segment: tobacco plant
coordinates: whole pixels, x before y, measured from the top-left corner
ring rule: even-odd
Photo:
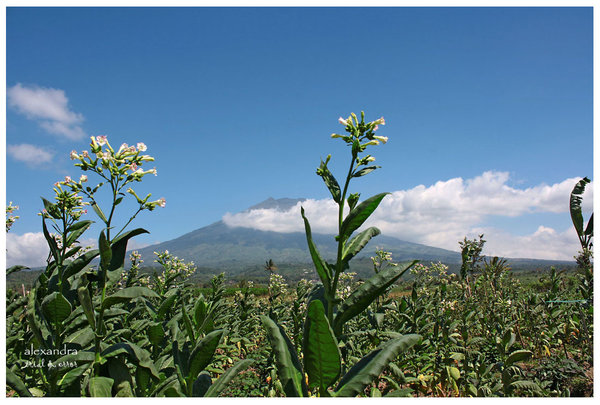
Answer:
[[[376,159],[370,155],[360,156],[368,146],[387,142],[387,138],[375,134],[379,126],[386,124],[383,118],[366,123],[362,112],[360,122],[353,112],[348,119],[339,118],[339,122],[345,127],[347,135],[333,134],[331,138],[340,138],[351,147],[351,160],[345,181],[342,188],[327,166],[332,155],[318,166],[317,173],[323,180],[338,207],[337,257],[335,263],[329,263],[322,258],[312,238],[310,223],[301,208],[310,255],[322,284],[314,288],[308,300],[302,347],[302,364],[293,344],[282,327],[269,317],[261,316],[273,349],[280,380],[287,396],[307,396],[309,392],[321,396],[355,396],[361,393],[399,353],[408,349],[420,340],[419,335],[407,335],[387,341],[358,362],[342,376],[345,366],[339,348],[345,324],[364,310],[416,262],[390,267],[378,273],[361,285],[343,300],[338,295],[338,284],[342,273],[349,269],[349,263],[366,245],[370,239],[381,232],[375,227],[370,227],[351,238],[352,234],[367,220],[388,193],[378,194],[359,203],[360,193],[347,194],[351,179],[361,177],[379,168],[371,163]],[[349,210],[348,214],[344,217],[346,203]]]

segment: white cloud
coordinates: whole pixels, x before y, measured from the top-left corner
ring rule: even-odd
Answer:
[[[24,265],[30,267],[34,267],[45,266],[49,251],[46,240],[41,232],[36,233],[26,233],[22,235],[18,235],[11,233],[6,233],[6,250],[7,248],[6,258],[7,266],[20,265]]]
[[[24,162],[29,165],[34,166],[50,162],[53,156],[53,153],[49,151],[33,145],[27,144],[18,144],[16,145],[7,145],[7,153],[16,160]]]
[[[490,171],[471,179],[454,178],[428,186],[420,185],[411,189],[396,191],[387,196],[364,226],[378,226],[384,234],[405,240],[453,250],[459,249],[457,243],[466,235],[486,234],[486,253],[509,257],[548,258],[570,260],[577,250],[577,239],[573,232],[558,233],[550,228],[541,227],[533,234],[526,236],[515,236],[500,230],[485,227],[485,218],[491,215],[497,216],[516,217],[539,212],[568,213],[570,192],[579,179],[574,177],[552,185],[541,184],[534,187],[519,189],[508,185],[509,173]],[[227,213],[223,218],[226,225],[248,227],[263,230],[283,232],[303,232],[304,228],[300,213],[300,205],[304,207],[313,231],[317,233],[336,233],[337,205],[329,200],[308,200],[287,211],[279,211],[272,209],[262,209],[234,214]],[[589,185],[584,196],[583,205],[584,210],[592,209],[593,185]],[[486,232],[480,232],[483,226]]]
[[[40,126],[49,132],[66,138],[70,140],[80,140],[86,135],[80,126],[84,119],[83,115],[70,110],[68,103],[68,99],[63,90],[36,86],[25,87],[20,82],[14,86],[7,89],[8,104],[29,119],[37,121]]]

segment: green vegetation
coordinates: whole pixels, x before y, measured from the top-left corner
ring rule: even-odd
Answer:
[[[314,265],[309,274],[294,283],[282,276],[287,267],[267,256],[258,269],[265,284],[236,280],[230,286],[222,273],[200,288],[194,280],[195,266],[166,251],[157,253],[152,267],[146,267],[140,254],[133,252],[125,266],[128,240],[146,231],[141,228],[127,230],[140,212],[166,205],[164,199],[139,198],[131,186],[156,169],[144,170],[140,166],[152,160],[141,143],[134,147],[123,144],[116,152],[105,137],[92,138],[89,152],[71,152],[77,167],[102,179],[95,187],[87,186],[87,173],[76,182],[69,177],[55,184],[55,201],[43,199],[42,228],[51,252],[45,269],[36,273],[17,266],[7,269],[7,278],[29,280],[6,290],[7,396],[183,397],[380,396],[441,397],[591,396],[593,383],[593,218],[584,226],[580,198],[589,179],[585,178],[575,185],[570,200],[571,215],[582,249],[576,258],[576,270],[554,269],[544,272],[522,271],[516,276],[507,260],[485,256],[485,239],[459,241],[461,261],[452,269],[441,263],[395,262],[389,252],[378,248],[370,259],[356,257],[380,231],[374,227],[358,231],[387,194],[382,193],[361,201],[359,193],[349,193],[351,181],[377,169],[371,155],[361,155],[368,146],[386,142],[387,138],[375,135],[384,118],[369,123],[353,114],[347,119],[339,118],[348,135],[333,134],[351,147],[349,170],[342,186],[328,169],[329,155],[317,170],[339,208],[333,258],[321,254],[310,230],[309,213],[302,210],[306,242]],[[98,249],[84,249],[78,241],[92,223],[81,218],[89,205],[104,225],[98,236]],[[115,224],[114,213],[128,194],[138,206],[125,224]],[[7,232],[17,217],[7,218]],[[96,198],[99,192],[106,192],[108,197]],[[9,204],[7,216],[17,208]],[[111,201],[103,208],[98,201]]]

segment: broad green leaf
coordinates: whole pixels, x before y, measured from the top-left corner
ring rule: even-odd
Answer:
[[[55,219],[62,219],[62,216],[60,211],[57,205],[52,203],[44,198],[40,198],[43,200],[44,207],[49,215]]]
[[[119,268],[124,266],[126,251],[128,240],[138,235],[145,233],[150,233],[146,230],[141,228],[137,228],[118,236],[112,241],[111,246],[111,251],[112,257],[110,263],[109,270],[113,271]]]
[[[115,390],[115,397],[133,397],[133,381],[129,369],[122,359],[113,358],[108,360],[107,367],[109,375],[114,381],[113,385]]]
[[[100,251],[95,249],[96,250],[91,250],[85,253],[69,263],[63,271],[63,282],[81,270],[86,266],[96,257],[100,254]]]
[[[459,380],[461,376],[460,371],[458,368],[451,366],[447,366],[446,368],[449,376],[456,381],[458,381]]]
[[[78,296],[85,315],[91,327],[95,330],[96,326],[94,309],[89,292],[87,286],[82,286],[77,289]]]
[[[7,275],[23,270],[29,269],[30,268],[22,265],[14,265],[16,266],[12,266],[6,269],[6,275]]]
[[[155,345],[159,345],[162,341],[165,336],[165,332],[163,327],[161,323],[159,322],[153,322],[148,326],[147,331],[147,335],[150,342]]]
[[[321,394],[327,393],[327,388],[333,385],[339,377],[341,372],[341,358],[337,341],[326,317],[324,307],[320,300],[313,300],[308,307],[306,319],[304,327],[304,338],[303,342],[304,356],[304,369],[309,381],[309,388],[315,387],[319,387]]]
[[[104,214],[100,208],[96,203],[92,203],[91,205],[94,211],[103,222],[106,223],[108,222],[105,215]]]
[[[46,219],[42,217],[42,223],[43,233],[46,240],[49,246],[50,250],[51,253],[54,258],[54,260],[58,262],[59,256],[59,250],[56,241],[49,233],[46,226],[45,220]]]
[[[582,194],[584,193],[586,185],[590,183],[590,181],[586,176],[576,184],[571,193],[570,198],[570,212],[573,223],[579,237],[583,236],[583,219],[581,206],[582,200]]]
[[[338,385],[335,390],[335,396],[340,397],[353,397],[362,393],[366,387],[378,378],[387,365],[397,357],[400,353],[405,351],[421,341],[421,335],[409,334],[400,338],[389,340],[356,363],[344,376]]]
[[[22,380],[7,366],[6,369],[6,385],[10,387],[21,397],[32,397],[31,392],[27,388]]]
[[[282,384],[283,390],[287,397],[302,397],[308,394],[303,372],[295,350],[282,328],[271,319],[261,314],[260,318],[266,330],[272,349],[279,378]]]
[[[523,380],[519,380],[521,381],[515,381],[510,384],[510,388],[513,389],[519,389],[533,391],[538,393],[542,392],[541,388],[535,383],[531,381]]]
[[[348,262],[362,250],[367,244],[371,238],[380,234],[380,230],[375,227],[370,227],[357,235],[348,243],[344,246],[343,261]]]
[[[114,381],[112,378],[104,377],[90,377],[88,388],[90,396],[95,397],[112,397],[112,388]]]
[[[72,306],[69,302],[60,292],[54,292],[44,298],[42,302],[42,310],[45,317],[51,322],[56,324],[61,322],[65,320],[71,313]]]
[[[67,239],[67,246],[71,246],[89,227],[93,222],[89,220],[83,220],[85,221],[80,221],[72,225],[67,229],[67,233],[71,232]]]
[[[337,181],[333,175],[328,168],[327,165],[329,158],[325,162],[321,161],[319,168],[317,170],[317,174],[322,177],[322,178],[330,192],[335,202],[340,203],[341,199],[341,194],[340,187]]]
[[[81,328],[77,330],[73,333],[64,339],[64,343],[70,343],[78,345],[83,348],[87,346],[91,342],[94,340],[95,335],[94,331],[91,327],[87,326],[85,328]]]
[[[156,317],[157,320],[164,320],[164,318],[166,314],[169,310],[173,308],[173,305],[178,295],[174,294],[164,300],[160,306],[157,314]]]
[[[192,383],[198,377],[199,373],[209,365],[220,342],[223,336],[227,331],[223,329],[219,329],[208,334],[201,340],[198,343],[192,351],[189,360],[188,371],[189,369],[188,380]]]
[[[193,383],[192,390],[192,397],[204,397],[207,391],[212,384],[212,380],[210,374],[207,372],[203,371]]]
[[[505,367],[509,367],[513,365],[514,363],[526,360],[530,358],[533,354],[531,351],[527,350],[518,350],[513,352],[508,356],[508,357],[505,362]]]
[[[213,383],[203,396],[208,397],[217,397],[228,385],[234,377],[242,371],[248,368],[254,361],[251,359],[245,359],[237,362],[224,373],[215,381]]]
[[[516,336],[514,332],[512,332],[512,329],[508,329],[505,333],[502,340],[503,350],[504,348],[504,353],[507,353],[512,345],[514,344],[516,340]]]
[[[352,233],[362,225],[375,210],[378,206],[383,198],[390,193],[380,193],[362,202],[349,213],[342,223],[340,235],[340,239],[344,241],[348,239]]]
[[[122,353],[128,353],[130,361],[139,366],[148,369],[153,376],[158,379],[159,376],[150,354],[148,351],[130,342],[121,342],[113,345],[105,349],[100,355],[104,358],[110,358]]]
[[[102,310],[108,309],[113,305],[124,302],[127,302],[133,299],[141,297],[152,298],[158,298],[158,296],[155,292],[151,290],[146,287],[134,286],[136,287],[131,287],[120,290],[113,294],[105,298],[104,302],[102,304]]]
[[[109,242],[106,237],[104,230],[102,230],[99,237],[99,246],[101,262],[101,266],[104,271],[106,271],[110,262],[112,257],[112,253],[111,251]]]
[[[91,367],[91,363],[87,363],[72,369],[68,369],[66,373],[61,377],[57,380],[56,384],[60,389],[62,391],[66,390],[67,388],[87,371],[87,369]]]
[[[317,272],[321,280],[327,291],[331,290],[331,275],[329,269],[326,262],[321,258],[319,253],[312,239],[311,228],[308,220],[305,216],[303,207],[301,207],[301,214],[304,221],[305,227],[305,231],[309,249],[311,256]]]
[[[385,269],[373,276],[361,285],[348,297],[343,301],[339,308],[334,320],[333,329],[336,336],[340,335],[344,324],[350,319],[357,315],[367,308],[370,304],[417,262],[417,261],[401,264],[395,267],[392,266]]]
[[[196,343],[196,337],[194,329],[190,319],[187,313],[185,302],[184,303],[182,299],[182,317],[184,321],[184,326],[191,342],[194,344]]]
[[[382,166],[373,165],[375,166],[369,166],[361,169],[355,172],[352,177],[357,177],[355,178],[361,177],[381,167]]]
[[[585,230],[584,233],[587,236],[593,237],[593,212],[592,215],[591,215]]]

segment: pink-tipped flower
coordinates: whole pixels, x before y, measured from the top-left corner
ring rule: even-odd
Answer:
[[[380,136],[374,136],[374,138],[378,140],[384,144],[387,143],[388,139],[388,137]]]
[[[78,159],[79,157],[76,151],[74,150],[72,150],[70,154],[70,158],[71,160]]]
[[[158,206],[161,206],[159,207],[164,208],[166,204],[166,199],[163,197],[161,197],[158,201],[157,199]]]
[[[65,176],[64,183],[67,184],[65,183],[70,183],[72,180],[70,176]]]
[[[120,146],[120,147],[118,151],[117,150],[117,154],[120,154],[125,151],[128,150],[129,146],[128,144],[124,143]]]
[[[105,145],[107,142],[107,136],[103,135],[99,135],[101,136],[96,136],[96,140],[99,145]]]
[[[83,150],[85,151],[82,151],[82,157],[84,158],[88,158],[89,156],[89,154],[87,150]]]
[[[81,175],[80,180],[80,182],[87,182],[88,179],[86,175]]]
[[[377,120],[373,122],[377,125],[385,125],[385,121],[384,117],[382,117]]]
[[[378,124],[377,126],[376,124],[375,127],[374,126],[373,131],[377,131],[379,128]]]
[[[60,182],[58,181],[54,183],[54,187],[59,187],[60,186]]]
[[[346,120],[341,117],[339,117],[338,120],[339,123],[345,126],[349,125],[348,124],[347,120]]]
[[[129,168],[131,168],[129,169],[135,172],[138,168],[138,167],[134,161],[133,164],[132,162]]]
[[[141,143],[137,143],[137,149],[142,152],[147,150],[147,146],[144,143],[140,142]]]

